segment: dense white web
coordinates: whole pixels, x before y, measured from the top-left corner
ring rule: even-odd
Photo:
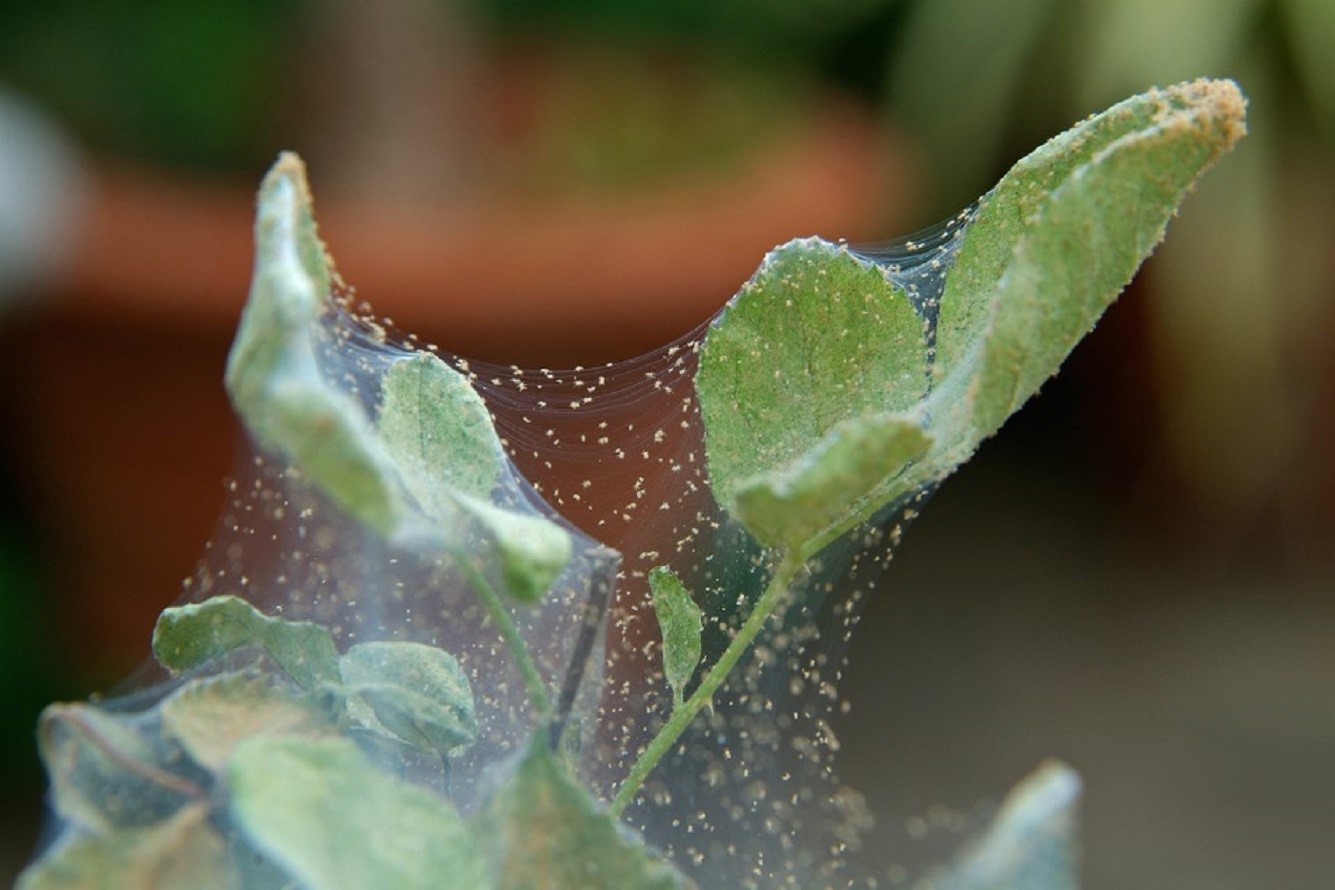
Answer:
[[[714,502],[693,378],[708,323],[664,347],[628,361],[563,370],[519,368],[450,356],[380,325],[351,293],[342,293],[329,305],[317,351],[321,374],[375,414],[385,369],[418,350],[435,352],[467,377],[484,399],[512,464],[492,495],[496,504],[555,518],[572,531],[575,556],[539,605],[511,605],[512,616],[557,704],[552,736],[596,794],[609,799],[643,747],[668,716],[672,700],[661,670],[659,631],[646,588],[648,570],[665,564],[675,571],[705,613],[703,669],[721,654],[773,570],[761,548]],[[857,852],[870,817],[858,793],[841,785],[832,767],[839,744],[832,728],[848,637],[922,491],[834,543],[807,568],[785,614],[777,615],[712,703],[654,772],[625,818],[705,887],[863,885],[873,873]],[[330,628],[340,649],[368,640],[407,640],[437,645],[458,658],[474,688],[479,728],[476,744],[445,762],[393,753],[395,770],[447,793],[465,813],[477,808],[503,764],[535,728],[521,676],[460,563],[369,532],[281,460],[256,452],[236,471],[224,516],[181,600],[193,603],[221,593],[237,594],[271,615],[316,621]],[[970,211],[902,242],[852,248],[904,289],[931,332],[945,276]],[[170,691],[174,682],[150,671],[137,677],[138,690],[106,707],[142,709]],[[465,557],[477,541],[457,542]]]

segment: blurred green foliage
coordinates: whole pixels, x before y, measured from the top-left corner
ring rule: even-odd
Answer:
[[[1147,342],[1162,438],[1159,455],[1208,507],[1246,519],[1277,510],[1290,514],[1281,521],[1308,523],[1321,506],[1308,502],[1306,518],[1292,514],[1314,488],[1312,474],[1324,466],[1318,434],[1326,381],[1335,370],[1313,332],[1335,323],[1328,245],[1335,240],[1335,214],[1328,197],[1335,192],[1335,3],[1324,0],[1005,0],[980,5],[961,0],[911,3],[887,53],[888,113],[914,134],[929,165],[931,199],[923,221],[954,211],[986,187],[1024,145],[1125,93],[1199,76],[1234,76],[1250,98],[1252,136],[1239,148],[1238,157],[1203,185],[1148,271]]]
[[[45,104],[90,145],[104,151],[173,163],[215,167],[245,164],[270,161],[268,136],[274,110],[267,101],[284,69],[282,53],[299,6],[296,0],[241,0],[221,4],[184,0],[156,0],[148,3],[119,0],[45,0],[39,3],[0,4],[0,78]]]

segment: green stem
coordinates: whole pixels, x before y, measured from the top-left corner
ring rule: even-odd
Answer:
[[[674,708],[670,718],[642,753],[619,788],[608,809],[614,817],[618,816],[637,794],[648,775],[688,727],[698,713],[709,703],[732,669],[749,647],[788,591],[789,587],[804,563],[798,554],[784,552],[768,585],[744,623],[721,656],[684,704]]]
[[[505,643],[515,660],[531,700],[541,719],[551,717],[551,706],[547,691],[529,650],[514,624],[500,597],[489,582],[466,555],[460,555],[458,563],[498,628]]]

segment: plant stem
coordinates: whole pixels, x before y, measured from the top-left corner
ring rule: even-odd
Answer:
[[[551,704],[544,684],[529,650],[514,624],[500,597],[489,582],[466,555],[460,555],[459,564],[498,628],[505,643],[515,660],[531,700],[540,718],[544,720],[551,716]]]
[[[788,591],[792,582],[804,564],[799,554],[784,551],[766,588],[742,626],[691,696],[679,707],[675,707],[669,719],[641,754],[622,783],[609,806],[610,813],[615,817],[621,813],[640,789],[648,775],[689,726],[697,714],[709,703],[732,669],[749,647]]]

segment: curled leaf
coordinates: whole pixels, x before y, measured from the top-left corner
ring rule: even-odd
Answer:
[[[445,755],[454,749],[473,743],[477,730],[471,686],[457,660],[439,648],[410,642],[372,642],[354,645],[341,659],[340,666],[347,694],[364,702],[374,713],[379,726],[411,746]]]
[[[295,155],[284,155],[266,177],[260,192],[256,229],[256,259],[250,296],[228,361],[227,384],[234,406],[259,445],[286,458],[295,470],[364,524],[391,539],[408,541],[455,553],[474,530],[488,539],[503,559],[505,586],[516,598],[533,600],[544,593],[569,559],[571,545],[564,529],[532,511],[511,510],[491,504],[494,489],[505,468],[505,456],[485,405],[465,377],[431,354],[415,354],[395,362],[383,376],[379,403],[373,411],[339,378],[322,367],[320,355],[333,344],[324,317],[331,305],[332,266],[316,231],[304,169]]]
[[[886,272],[834,245],[810,238],[774,250],[711,328],[705,340],[697,380],[709,468],[717,497],[761,543],[811,556],[840,533],[885,506],[948,475],[1039,388],[1118,294],[1154,247],[1193,181],[1244,134],[1245,101],[1232,81],[1199,81],[1139,95],[1081,123],[1021,160],[981,202],[954,252],[940,261],[948,265],[934,328],[926,331],[907,295]]]
[[[926,325],[906,294],[881,268],[844,248],[814,238],[795,240],[772,251],[710,329],[703,348],[696,382],[705,429],[708,467],[717,498],[731,510],[738,513],[742,491],[768,488],[772,492],[803,488],[803,500],[821,504],[820,517],[801,519],[802,528],[786,526],[792,517],[767,517],[752,509],[740,517],[763,543],[791,545],[812,532],[808,525],[836,525],[861,497],[899,469],[890,461],[879,461],[886,473],[859,480],[862,490],[850,491],[844,483],[846,449],[834,447],[826,458],[812,457],[813,450],[851,419],[905,410],[916,404],[928,389]],[[872,460],[861,467],[863,476],[878,463]]]
[[[312,690],[322,683],[338,682],[338,656],[328,629],[309,621],[290,621],[264,615],[243,599],[223,594],[200,603],[164,609],[154,629],[152,647],[155,657],[164,667],[176,672],[191,670],[242,648],[253,646],[263,651],[302,688]]]

